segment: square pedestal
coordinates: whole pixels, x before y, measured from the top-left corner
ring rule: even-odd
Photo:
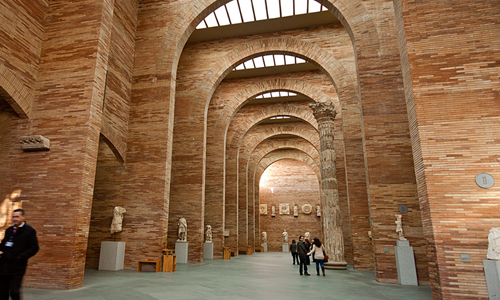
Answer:
[[[267,246],[269,245],[265,244],[261,244],[261,248],[262,247],[264,252],[267,252],[268,251],[268,247]]]
[[[103,241],[101,244],[99,263],[98,270],[114,271],[123,270],[124,266],[125,246],[125,242]]]
[[[282,252],[289,252],[289,248],[288,244],[283,244],[282,247]]]
[[[414,255],[413,251],[413,247],[409,246],[409,241],[397,241],[397,245],[395,248],[395,253],[397,269],[398,279],[398,283],[402,285],[409,285],[418,286],[417,274],[416,271]]]
[[[490,300],[500,300],[500,261],[496,260],[492,260],[486,259],[488,260],[483,260],[483,263],[487,286],[489,297]]]
[[[213,243],[209,243],[205,242],[204,244],[204,248],[203,257],[205,259],[213,259],[213,251],[214,247]]]
[[[188,263],[188,243],[186,242],[176,242],[175,245],[175,254],[177,258],[177,263]]]

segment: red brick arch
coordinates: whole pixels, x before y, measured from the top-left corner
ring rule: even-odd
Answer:
[[[0,96],[5,99],[18,115],[21,118],[30,118],[32,107],[33,95],[17,78],[8,68],[3,65],[0,65]]]
[[[320,182],[321,175],[320,166],[316,165],[310,156],[303,152],[299,150],[277,150],[267,154],[260,162],[256,170],[255,177],[255,182],[259,182],[263,172],[272,164],[280,160],[287,159],[294,159],[306,163],[314,171],[318,178],[318,182]]]

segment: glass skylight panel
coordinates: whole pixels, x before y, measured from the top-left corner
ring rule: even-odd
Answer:
[[[280,97],[284,97],[288,96],[288,92],[284,91],[280,91],[279,93]]]
[[[262,95],[264,96],[262,97],[267,98],[271,98],[271,94],[269,93],[267,93]]]
[[[282,17],[293,16],[294,14],[294,10],[293,12],[294,6],[294,0],[280,0],[281,6]]]
[[[279,97],[280,96],[280,92],[271,92],[271,97]]]
[[[269,17],[269,19],[279,18],[280,16],[280,10],[279,1],[281,0],[267,0],[267,5]]]
[[[218,26],[217,21],[216,21],[214,13],[212,11],[212,13],[208,15],[205,19],[206,22],[208,27],[214,27]]]
[[[239,65],[234,69],[239,70],[244,70],[245,68],[243,63]]]
[[[203,22],[200,22],[198,26],[197,25],[196,29],[203,29],[208,27],[206,26],[205,21],[201,21]]]
[[[297,96],[297,94],[293,92],[289,92],[289,96]]]
[[[304,59],[300,58],[297,57],[297,61],[296,59],[297,63],[306,63],[306,61]]]
[[[274,66],[274,62],[273,55],[266,55],[264,56],[263,56],[266,68],[267,67]]]
[[[259,99],[263,98],[263,95],[261,95],[257,96],[254,98]]]
[[[294,56],[286,55],[285,56],[285,63],[286,65],[295,64],[296,62],[295,63],[295,58]]]
[[[250,0],[238,0],[240,5],[241,12],[243,16],[243,22],[251,22],[256,20],[254,18],[252,4]]]
[[[238,5],[237,0],[234,0],[226,4],[227,12],[228,10],[230,20],[232,24],[237,24],[242,23],[242,21],[239,8]]]
[[[255,13],[256,20],[264,20],[268,19],[267,17],[266,0],[253,0],[254,9]]]
[[[307,0],[295,0],[295,15],[306,14],[307,12]]]
[[[309,13],[320,12],[322,8],[320,3],[317,2],[312,0],[309,0],[309,7],[308,11]]]
[[[263,57],[261,56],[259,57],[254,58],[254,63],[256,68],[261,68],[265,67]]]
[[[253,65],[253,60],[249,60],[245,62],[244,61],[244,65],[246,69],[251,69],[255,68],[254,63]]]
[[[215,10],[215,14],[220,25],[220,26],[229,25],[230,23],[229,18],[226,11],[225,6],[222,6]]]
[[[285,65],[284,56],[285,55],[274,55],[276,67],[277,66]]]

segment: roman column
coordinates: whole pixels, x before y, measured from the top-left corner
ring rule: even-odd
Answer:
[[[339,202],[338,186],[336,176],[336,154],[334,148],[334,121],[337,113],[335,110],[332,102],[319,102],[309,105],[312,109],[318,124],[320,140],[321,184],[321,201],[324,239],[323,243],[329,258],[329,262],[325,264],[325,268],[332,269],[346,269],[346,263],[344,257],[344,244],[341,220],[341,214]]]

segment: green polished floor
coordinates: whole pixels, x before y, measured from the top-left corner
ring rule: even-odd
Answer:
[[[291,256],[287,253],[268,252],[264,253],[255,253],[249,256],[244,255],[230,260],[213,260],[200,264],[178,264],[176,273],[157,273],[126,271],[99,271],[91,269],[86,270],[83,288],[70,291],[61,291],[23,288],[23,300],[47,300],[52,299],[63,300],[95,300],[108,299],[125,300],[129,299],[146,300],[166,299],[185,300],[211,299],[224,300],[269,299],[277,300],[312,299],[349,300],[347,299],[394,300],[432,299],[429,285],[416,287],[376,283],[374,272],[349,270],[326,270],[326,277],[316,276],[314,269],[310,270],[311,276],[299,276],[298,267],[293,265]]]

